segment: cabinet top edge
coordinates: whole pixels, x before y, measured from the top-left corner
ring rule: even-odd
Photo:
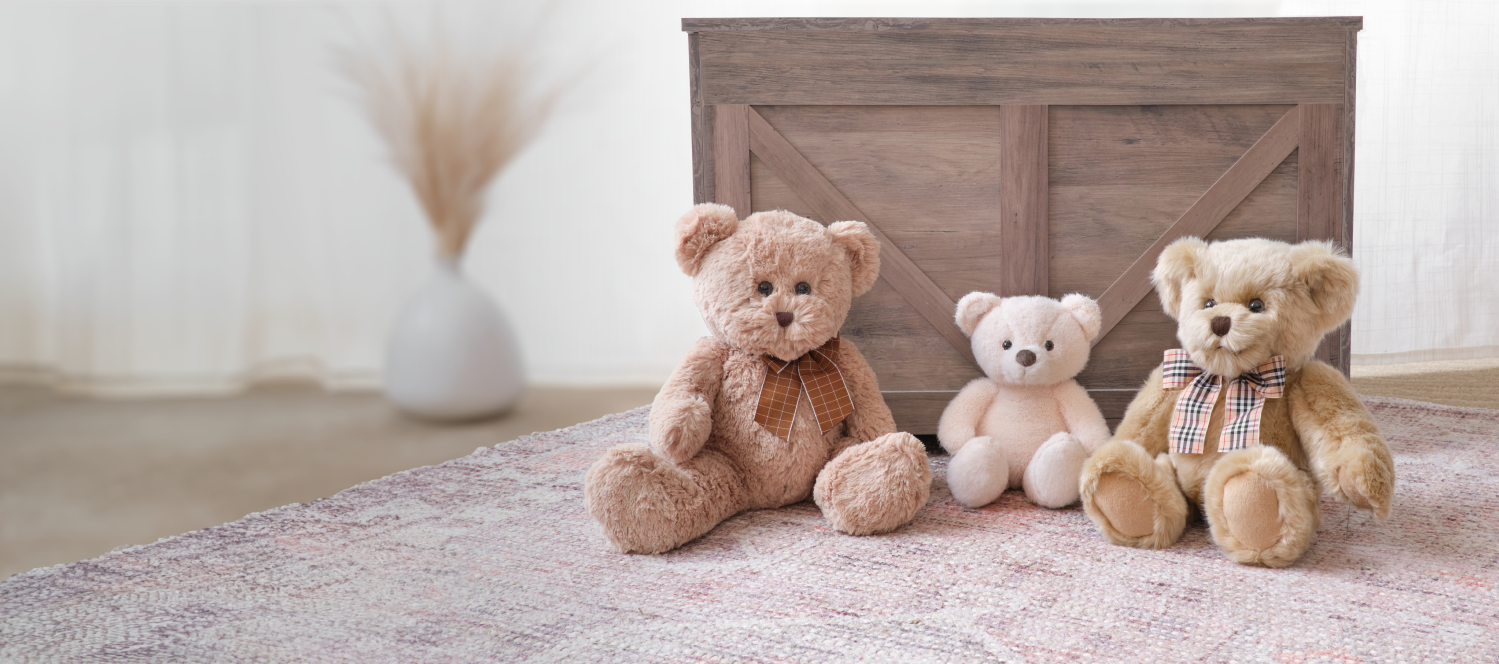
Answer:
[[[683,18],[681,23],[683,32],[802,30],[827,31],[843,30],[848,31],[953,31],[976,32],[1022,27],[1105,27],[1128,28],[1265,27],[1361,30],[1363,18],[1359,16],[1335,17],[1194,18],[1126,18],[1104,19],[1072,18],[843,18],[839,17],[771,18]]]

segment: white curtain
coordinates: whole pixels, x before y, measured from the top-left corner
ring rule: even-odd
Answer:
[[[49,378],[64,386],[106,393],[213,391],[227,389],[264,374],[311,375],[335,386],[369,384],[382,328],[393,304],[384,294],[404,291],[420,272],[426,244],[408,197],[381,162],[377,147],[338,92],[323,37],[336,18],[312,8],[271,10],[245,6],[8,5],[0,8],[0,363],[10,373]]]
[[[1499,357],[1499,3],[1489,0],[1286,0],[1281,7],[1284,15],[1360,15],[1365,18],[1358,45],[1354,227],[1354,255],[1362,273],[1361,295],[1353,319],[1352,361],[1357,365]]]

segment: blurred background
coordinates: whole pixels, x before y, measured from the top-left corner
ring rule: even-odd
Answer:
[[[1374,394],[1391,375],[1448,372],[1405,395],[1495,408],[1473,390],[1499,372],[1499,26],[1489,0],[944,2],[512,0],[487,4],[242,2],[0,3],[0,577],[212,525],[290,502],[311,500],[389,473],[451,458],[531,432],[557,428],[647,404],[688,346],[706,333],[671,254],[671,225],[692,203],[686,35],[679,30],[682,17],[785,16],[923,16],[1186,17],[1360,15],[1354,248],[1364,289],[1353,322],[1353,362],[1361,390]],[[517,336],[529,389],[507,416],[460,426],[400,417],[379,395],[386,339],[399,308],[433,270],[433,241],[416,201],[336,66],[336,53],[389,24],[416,33],[451,30],[476,43],[525,43],[538,85],[565,91],[539,135],[496,179],[462,267],[503,309]]]

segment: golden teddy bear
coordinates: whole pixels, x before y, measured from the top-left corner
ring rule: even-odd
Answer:
[[[1178,541],[1189,515],[1189,501],[1206,519],[1213,539],[1234,562],[1280,567],[1292,564],[1310,547],[1319,524],[1319,496],[1322,491],[1387,518],[1394,488],[1394,466],[1385,441],[1346,378],[1336,369],[1312,358],[1322,336],[1350,318],[1357,292],[1358,274],[1353,262],[1326,242],[1285,243],[1259,238],[1210,243],[1185,237],[1166,247],[1151,276],[1164,310],[1177,321],[1181,350],[1167,352],[1167,361],[1150,374],[1109,443],[1099,448],[1084,466],[1080,487],[1085,511],[1113,544],[1160,549]]]

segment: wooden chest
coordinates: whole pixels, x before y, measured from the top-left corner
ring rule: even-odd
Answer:
[[[1217,239],[1257,236],[1292,241],[1319,238],[1351,243],[1355,48],[1361,17],[1242,19],[688,19],[695,200],[732,205],[739,213],[782,208],[825,223],[858,219],[871,225],[882,244],[882,280],[856,301],[842,333],[866,354],[902,430],[932,434],[943,407],[969,379],[982,375],[953,316],[955,300],[976,289],[1002,295],[1083,293],[1098,299],[1106,321],[1088,367],[1078,378],[1114,424],[1166,348],[1177,347],[1174,322],[1163,313],[1147,278],[1162,247],[1185,234]],[[1349,332],[1347,327],[1326,337],[1319,355],[1347,372]]]

